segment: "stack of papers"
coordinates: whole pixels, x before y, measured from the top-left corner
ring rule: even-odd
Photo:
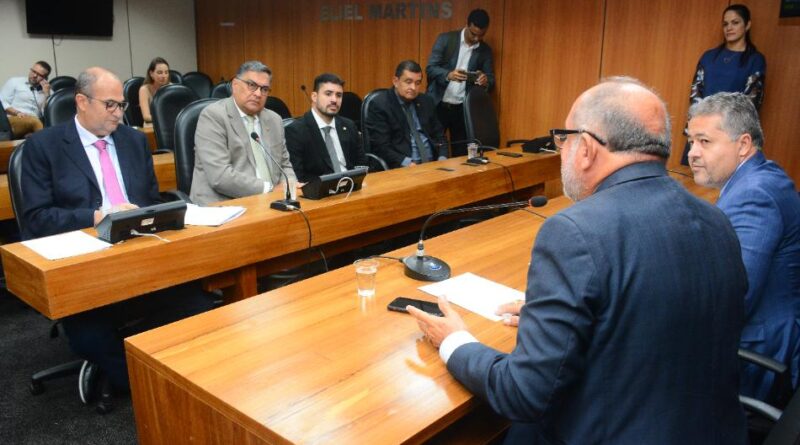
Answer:
[[[478,314],[493,321],[501,321],[503,317],[495,314],[496,310],[500,305],[518,300],[524,300],[524,292],[517,290],[470,273],[466,273],[437,283],[419,287],[422,291],[437,297],[444,295],[449,301]]]
[[[246,208],[237,206],[201,207],[194,204],[187,204],[187,210],[184,219],[185,225],[210,226],[219,226],[237,218],[245,212]]]
[[[31,249],[48,260],[55,260],[103,250],[113,245],[94,237],[82,231],[74,231],[21,242],[22,244]]]

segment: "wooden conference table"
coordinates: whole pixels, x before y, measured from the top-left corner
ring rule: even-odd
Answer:
[[[169,244],[150,238],[133,239],[99,252],[50,262],[20,243],[0,246],[8,290],[49,318],[55,319],[178,284],[210,276],[211,280],[232,284],[238,298],[256,295],[256,276],[270,269],[263,264],[300,252],[307,262],[308,232],[304,218],[294,212],[282,212],[269,209],[268,203],[280,197],[279,192],[227,201],[226,204],[243,206],[248,209],[241,217],[220,227],[188,227],[183,230],[162,232]],[[411,222],[440,210],[505,195],[511,190],[510,175],[517,190],[533,187],[560,177],[558,156],[550,154],[527,154],[517,159],[489,153],[492,163],[478,167],[463,165],[463,157],[367,175],[362,190],[349,196],[339,195],[316,201],[301,199],[302,208],[311,223],[314,246],[323,246],[360,236],[374,235],[389,226]]]
[[[426,284],[404,276],[402,263],[383,259],[377,275],[376,296],[367,300],[357,296],[353,267],[346,267],[126,339],[126,348],[139,441],[144,444],[171,443],[201,443],[296,444],[304,443],[369,444],[421,443],[433,439],[433,443],[482,443],[498,434],[506,425],[487,414],[471,415],[481,404],[449,375],[435,348],[425,341],[411,316],[385,310],[388,303],[397,296],[434,300],[416,287]],[[524,211],[517,211],[426,241],[426,252],[449,262],[454,276],[470,272],[524,292],[531,247],[544,218]],[[457,307],[469,329],[481,342],[508,353],[515,344],[516,330]],[[547,217],[572,204],[567,198],[559,197],[535,211]],[[717,194],[695,186],[689,177],[671,175],[701,197],[713,202]],[[414,254],[414,245],[389,254],[399,257]]]

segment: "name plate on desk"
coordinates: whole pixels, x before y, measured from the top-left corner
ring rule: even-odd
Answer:
[[[98,237],[106,242],[115,243],[143,234],[150,234],[166,230],[176,230],[184,228],[184,219],[187,207],[185,201],[174,201],[146,207],[109,214],[104,217],[97,227]]]

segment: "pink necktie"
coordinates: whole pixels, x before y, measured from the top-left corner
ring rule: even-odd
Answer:
[[[98,149],[101,169],[105,191],[108,198],[112,206],[115,206],[126,202],[122,192],[120,186],[114,167],[109,154],[106,148],[108,143],[104,140],[101,139],[92,144]]]

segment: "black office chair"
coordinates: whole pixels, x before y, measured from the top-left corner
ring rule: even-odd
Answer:
[[[368,159],[368,166],[370,171],[385,171],[389,169],[387,163],[380,157],[373,153],[369,136],[368,130],[365,124],[368,115],[371,102],[380,94],[388,90],[384,88],[380,88],[372,91],[366,95],[362,103],[361,110],[361,119],[362,129],[361,131],[363,148]]]
[[[139,91],[144,82],[144,78],[136,76],[126,80],[123,85],[123,94],[126,101],[130,104],[128,108],[125,112],[125,117],[127,125],[131,126],[142,127],[144,123],[139,100]]]
[[[158,149],[172,151],[174,147],[175,122],[178,114],[189,104],[199,99],[193,90],[183,85],[172,84],[161,87],[152,98],[151,109],[154,131],[156,138]]]
[[[362,100],[355,92],[343,92],[341,107],[339,113],[342,116],[352,120],[356,123],[357,128],[361,129],[361,116]]]
[[[290,111],[287,105],[279,98],[275,96],[269,96],[265,104],[265,108],[275,112],[283,119],[291,118],[292,116]]]
[[[200,99],[211,97],[211,92],[213,87],[213,83],[210,77],[204,73],[200,72],[190,72],[183,75],[183,84],[193,90]]]
[[[195,161],[195,132],[198,120],[201,113],[207,106],[219,100],[215,98],[205,98],[193,102],[185,107],[177,116],[175,122],[175,145],[174,149],[177,188],[178,192],[182,194],[181,198],[187,202],[191,202],[189,198]]]
[[[8,181],[12,208],[14,212],[19,231],[23,232],[24,220],[23,215],[22,174],[22,164],[24,160],[24,149],[25,143],[23,142],[15,148],[10,157],[8,169]],[[29,384],[30,394],[37,395],[44,393],[44,382],[58,378],[77,374],[89,363],[84,360],[79,359],[51,367],[33,374]],[[110,412],[112,408],[110,383],[106,379],[102,385],[100,401],[96,407],[97,411],[102,414]],[[58,336],[61,330],[60,324],[57,320],[51,327],[50,338]]]
[[[473,139],[481,145],[490,148],[498,148],[500,144],[500,133],[497,115],[490,97],[485,88],[477,87],[471,88],[465,99],[463,110],[464,114],[466,133],[467,139]],[[506,141],[506,145],[510,145],[527,142],[527,140],[519,139]]]
[[[169,71],[170,77],[170,82],[173,84],[182,84],[183,82],[183,77],[181,73],[175,70],[171,70]]]
[[[800,391],[796,391],[790,400],[788,404],[770,430],[762,445],[796,445],[800,444]],[[751,441],[751,445],[755,445]]]
[[[70,120],[75,116],[76,112],[75,92],[73,88],[66,88],[50,94],[45,104],[43,115],[45,127],[51,127]]]
[[[0,101],[0,141],[12,140],[14,139],[13,130],[11,126],[10,122],[3,106],[2,101]]]
[[[69,76],[58,76],[49,81],[51,88],[51,92],[55,92],[63,89],[70,88],[74,89],[76,82],[76,78]]]
[[[754,352],[743,349],[738,349],[738,357],[744,362],[750,363],[765,369],[775,375],[768,395],[764,401],[740,395],[739,399],[745,411],[748,415],[748,431],[751,444],[756,445],[764,441],[774,428],[781,417],[784,409],[790,404],[790,400],[798,396],[793,397],[792,378],[789,367],[781,362]],[[795,414],[795,423],[800,423],[800,406]]]
[[[218,98],[218,99],[230,97],[232,93],[231,85],[229,81],[222,81],[217,84],[212,88],[211,95],[212,98]]]

